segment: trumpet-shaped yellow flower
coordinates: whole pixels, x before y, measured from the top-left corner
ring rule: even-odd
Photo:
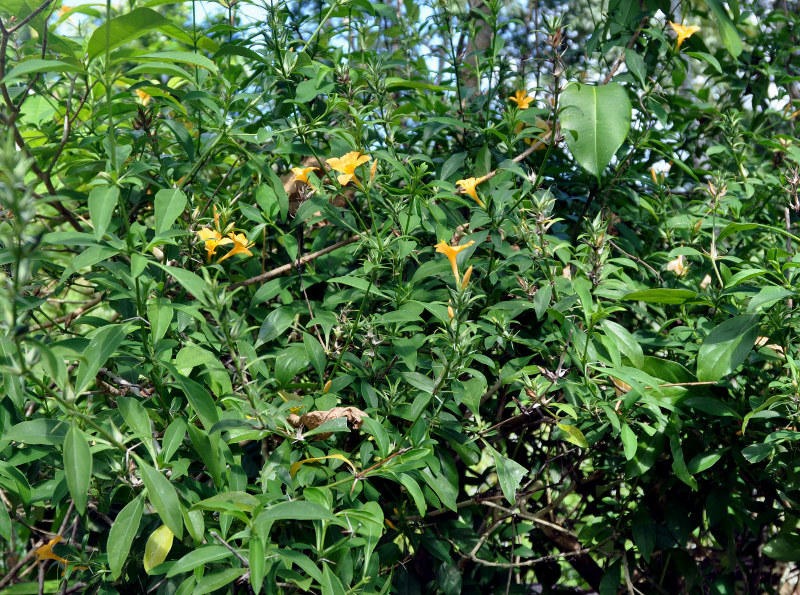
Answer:
[[[515,102],[520,110],[528,109],[530,104],[534,99],[532,96],[528,95],[526,90],[517,90],[514,96],[510,96],[508,99],[511,101]]]
[[[487,175],[479,178],[470,177],[466,179],[458,180],[457,185],[461,187],[461,192],[468,194],[475,199],[479,206],[484,207],[483,203],[477,195],[476,186],[487,179]]]
[[[228,238],[224,238],[219,231],[208,228],[202,228],[195,232],[202,242],[204,242],[207,253],[207,260],[210,261],[211,257],[215,255],[218,246],[232,243],[232,240]],[[217,216],[215,211],[215,220]]]
[[[247,237],[243,234],[237,234],[232,232],[227,235],[230,239],[227,243],[233,243],[234,245],[230,251],[217,261],[219,263],[233,255],[241,253],[247,254],[249,256],[253,256],[249,249],[254,243],[248,243]]]
[[[337,178],[338,182],[343,186],[347,185],[351,180],[355,179],[356,184],[360,184],[355,176],[355,168],[369,161],[371,157],[367,155],[363,155],[357,151],[353,151],[344,155],[340,158],[330,158],[326,160],[327,164],[334,170],[341,173]]]
[[[444,254],[450,262],[455,279],[458,282],[460,278],[459,276],[457,262],[457,256],[461,251],[474,244],[473,240],[464,245],[453,247],[443,240],[442,240],[437,244],[435,246],[436,252]]]
[[[55,560],[64,564],[68,564],[68,560],[53,553],[52,548],[62,540],[62,536],[58,535],[46,544],[34,551],[38,561],[41,561],[50,559]]]
[[[690,37],[695,33],[700,30],[700,26],[686,26],[678,24],[671,22],[668,23],[677,35],[676,51],[678,51],[682,44],[684,40]]]
[[[295,181],[301,181],[307,184],[310,184],[308,180],[307,176],[311,171],[318,170],[318,167],[292,167],[291,170],[295,175]]]

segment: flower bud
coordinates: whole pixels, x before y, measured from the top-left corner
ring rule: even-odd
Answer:
[[[463,278],[463,280],[461,284],[461,289],[464,290],[467,288],[472,272],[473,268],[471,264],[467,270]]]

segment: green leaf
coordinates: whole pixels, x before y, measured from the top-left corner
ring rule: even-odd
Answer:
[[[84,515],[92,472],[92,457],[88,442],[83,432],[73,423],[68,431],[64,442],[63,453],[65,474],[68,488],[79,514]]]
[[[163,525],[159,527],[149,536],[145,546],[144,559],[144,568],[148,575],[153,568],[164,562],[172,546],[174,536],[173,533],[167,525]]]
[[[641,368],[644,366],[644,355],[641,346],[634,336],[626,329],[619,324],[609,320],[604,320],[602,323],[606,335],[614,339],[617,346],[622,353],[629,358],[634,367]]]
[[[635,457],[638,447],[638,441],[635,434],[626,422],[621,426],[621,437],[623,444],[623,449],[626,460],[630,461]]]
[[[747,446],[742,450],[742,454],[747,461],[752,464],[758,463],[772,455],[775,449],[775,445],[771,443],[766,443],[762,444],[755,444]]]
[[[581,430],[575,426],[559,423],[556,426],[563,432],[565,440],[582,448],[588,448],[588,444]]]
[[[48,60],[37,58],[32,58],[24,61],[18,64],[6,74],[0,82],[0,84],[6,84],[14,79],[23,77],[32,74],[36,74],[48,72],[85,72],[81,67],[66,61],[58,60]]]
[[[112,50],[128,42],[138,38],[150,31],[172,23],[153,9],[145,8],[137,8],[127,14],[112,19],[107,23],[103,23],[94,30],[88,42],[87,49],[88,59],[92,60],[106,51],[107,24],[109,28],[108,34],[110,42],[107,49]]]
[[[718,462],[725,450],[721,449],[698,454],[687,464],[687,469],[689,473],[693,475],[704,471],[708,469]]]
[[[201,299],[209,287],[204,280],[196,274],[181,268],[164,265],[157,261],[151,262],[158,266],[171,276],[183,287],[196,298]]]
[[[144,496],[140,495],[126,504],[116,517],[109,533],[107,545],[108,561],[112,576],[116,580],[120,577],[123,565],[127,559],[133,541],[137,533],[144,509]]]
[[[168,230],[185,209],[188,201],[186,196],[182,191],[175,189],[163,189],[158,191],[154,200],[155,222],[155,233],[158,235]]]
[[[149,417],[145,408],[137,399],[130,397],[118,397],[117,402],[118,408],[125,422],[128,426],[139,439],[146,441],[151,440],[152,436]]]
[[[7,431],[3,433],[2,438],[4,442],[14,441],[31,445],[60,445],[64,443],[66,435],[70,427],[68,422],[42,418],[38,418],[30,421],[22,422],[15,425]]]
[[[620,299],[626,300],[633,300],[651,303],[670,304],[682,304],[697,297],[697,293],[689,290],[675,289],[648,289],[627,294]]]
[[[629,48],[625,48],[625,63],[628,69],[636,78],[640,84],[644,85],[646,78],[646,68],[643,59],[633,50]]]
[[[99,186],[92,189],[89,194],[88,201],[88,205],[96,239],[101,240],[110,222],[119,197],[119,188],[115,186]]]
[[[487,444],[487,447],[490,451],[494,459],[497,472],[498,479],[504,496],[509,503],[513,505],[516,499],[516,492],[521,482],[527,471],[522,465],[511,459],[501,454],[496,450]]]
[[[790,534],[782,534],[775,537],[766,543],[763,548],[763,553],[770,558],[780,561],[787,562],[793,562],[800,561],[800,535]]]
[[[164,51],[136,56],[137,60],[151,59],[163,62],[176,62],[185,63],[204,68],[215,74],[218,72],[216,65],[211,60],[200,54],[186,51]]]
[[[143,482],[148,492],[148,497],[162,520],[180,540],[183,535],[183,522],[180,504],[175,489],[164,475],[146,463],[139,457],[134,455],[139,466]]]
[[[173,365],[164,363],[165,367],[168,369],[180,386],[187,398],[192,408],[198,416],[206,431],[210,431],[214,424],[219,421],[219,411],[213,399],[205,387],[181,374],[177,370]]]
[[[207,545],[190,552],[175,562],[167,573],[165,578],[170,578],[178,574],[191,571],[200,566],[232,556],[231,552],[223,546],[211,545]]]
[[[326,362],[327,361],[325,351],[318,339],[304,332],[303,340],[307,355],[311,362],[321,381],[325,370]]]
[[[271,521],[286,520],[336,520],[332,512],[318,503],[298,500],[299,501],[281,502],[273,505],[259,512],[255,520],[259,523],[263,523]]]
[[[250,573],[250,584],[254,592],[258,595],[262,589],[266,567],[266,562],[263,541],[257,536],[250,536],[248,558]]]
[[[0,536],[9,544],[11,543],[12,535],[12,522],[8,510],[6,506],[0,506]]]
[[[720,0],[704,0],[713,13],[718,27],[718,31],[726,48],[734,58],[738,58],[743,50],[743,45],[735,25]]]
[[[649,563],[656,541],[656,526],[649,512],[645,506],[640,503],[637,507],[633,517],[631,527],[633,540],[642,557]]]
[[[562,110],[560,116],[560,120],[570,152],[579,164],[598,179],[626,138],[630,129],[632,111],[627,92],[620,84],[614,82],[601,86],[597,86],[574,83],[566,88],[561,97]]]
[[[745,361],[753,347],[758,336],[758,316],[754,314],[747,314],[730,318],[713,329],[705,339],[698,352],[697,361],[697,379],[702,382],[716,382],[732,372]]]
[[[90,335],[90,342],[82,354],[75,381],[75,394],[79,395],[93,382],[99,370],[122,343],[127,333],[126,325],[116,324],[109,324]]]
[[[243,568],[229,568],[204,576],[192,590],[192,595],[204,595],[218,590],[227,585],[244,574],[247,570]]]

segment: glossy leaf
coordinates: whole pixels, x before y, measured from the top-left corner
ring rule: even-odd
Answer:
[[[148,575],[153,568],[164,562],[172,546],[174,536],[171,530],[165,525],[160,525],[148,538],[145,546],[144,559],[144,568]]]
[[[561,96],[562,111],[559,118],[567,144],[574,158],[581,166],[598,179],[626,138],[630,129],[632,110],[627,91],[617,83],[598,86],[573,83],[564,90]]]
[[[93,461],[88,442],[83,432],[73,423],[66,435],[63,448],[64,466],[68,488],[78,511],[81,515],[85,513],[89,487],[91,482]]]

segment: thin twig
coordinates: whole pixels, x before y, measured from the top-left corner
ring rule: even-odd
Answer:
[[[241,282],[235,283],[228,286],[227,290],[230,291],[239,287],[244,287],[263,282],[288,272],[294,267],[301,266],[313,260],[340,248],[353,243],[360,239],[361,235],[355,235],[323,249],[303,257],[294,262],[288,263],[271,270],[264,273]]]

